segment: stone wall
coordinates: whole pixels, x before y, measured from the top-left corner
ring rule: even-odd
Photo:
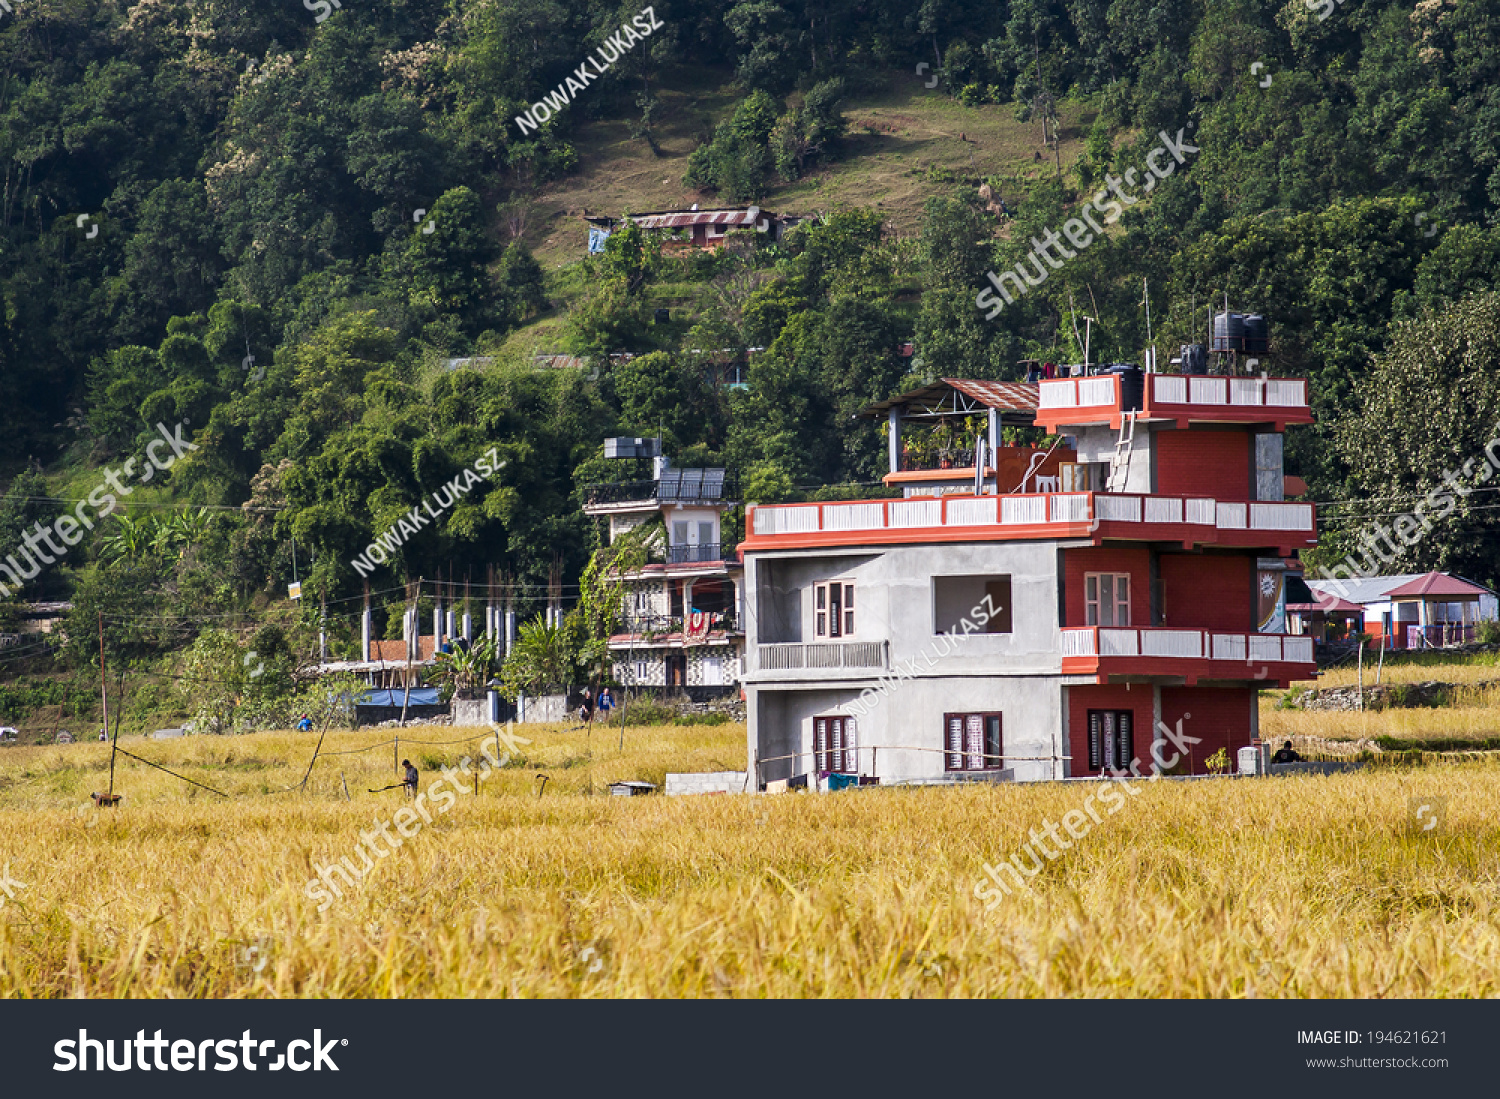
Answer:
[[[665,794],[671,796],[679,795],[729,793],[737,794],[749,791],[746,772],[706,772],[702,773],[667,773],[665,777]]]

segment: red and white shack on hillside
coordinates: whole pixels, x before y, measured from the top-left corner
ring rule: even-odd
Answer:
[[[888,421],[889,483],[902,486],[903,498],[747,507],[744,565],[749,767],[762,786],[821,772],[853,773],[887,783],[1097,776],[1135,761],[1144,775],[1175,753],[1157,745],[1171,727],[1198,738],[1174,773],[1205,773],[1205,759],[1225,748],[1230,760],[1257,735],[1257,692],[1315,675],[1312,638],[1285,634],[1285,577],[1300,550],[1315,543],[1314,505],[1285,500],[1282,435],[1288,425],[1312,422],[1304,379],[1154,374],[1126,370],[1026,384],[946,379],[865,410]],[[1052,448],[1006,446],[1004,429],[1031,424],[1062,437]]]

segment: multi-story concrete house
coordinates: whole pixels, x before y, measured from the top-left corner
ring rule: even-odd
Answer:
[[[663,458],[655,455],[652,479],[593,484],[585,488],[585,514],[608,520],[608,538],[660,518],[663,535],[652,544],[651,561],[623,578],[626,588],[623,630],[610,639],[615,681],[625,686],[686,694],[699,701],[737,692],[744,636],[739,626],[739,584],[743,574],[733,546],[723,544],[726,515],[737,506],[733,484],[721,468],[675,469]],[[626,443],[650,444],[655,440],[610,440],[618,447]]]
[[[945,483],[925,494],[900,441],[905,410],[941,412],[943,396],[930,387],[870,410],[890,416],[890,483],[904,486],[906,498],[747,507],[744,561],[749,766],[761,784],[827,771],[874,776],[883,782],[1090,776],[1139,760],[1140,773],[1154,771],[1153,744],[1178,727],[1198,741],[1173,770],[1204,774],[1206,759],[1225,748],[1230,761],[1257,733],[1257,691],[1315,675],[1311,638],[1285,636],[1285,575],[1299,549],[1315,544],[1314,505],[1285,500],[1281,445],[1286,425],[1312,422],[1304,379],[1148,374],[1129,371],[1010,385],[950,381],[960,414],[988,413],[989,443],[975,439],[986,466],[947,470]],[[996,472],[1016,464],[999,439],[1003,423],[1030,422],[1062,437],[1058,451],[1071,459],[1054,473],[1008,485]]]

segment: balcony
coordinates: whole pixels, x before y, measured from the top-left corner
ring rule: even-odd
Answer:
[[[722,469],[711,468],[693,469],[664,469],[659,479],[587,484],[582,489],[584,509],[625,510],[630,505],[656,506],[662,504],[673,504],[719,506],[738,499],[739,480]]]
[[[839,677],[828,673],[846,669],[866,672],[887,670],[888,664],[887,647],[885,641],[856,641],[837,643],[778,643],[757,645],[754,650],[757,670],[763,673],[777,673],[776,678],[818,679]]]
[[[635,502],[654,502],[657,497],[658,482],[654,480],[590,484],[583,487],[584,506],[588,507]]]
[[[654,646],[679,648],[703,642],[711,636],[726,636],[738,633],[733,609],[719,612],[707,612],[707,619],[690,617],[685,621],[682,616],[662,615],[625,611],[619,623],[619,632],[612,636],[609,643],[611,649]]]
[[[719,563],[725,560],[720,542],[709,543],[672,545],[667,548],[667,564],[674,565],[697,563]]]
[[[1138,412],[1138,420],[1176,420],[1181,427],[1191,422],[1270,423],[1282,431],[1288,423],[1312,423],[1306,379],[1201,375],[1141,374],[1142,392],[1133,395],[1118,374],[1040,381],[1037,424],[1055,432],[1060,425],[1108,424],[1118,427],[1124,412]]]
[[[1090,539],[1097,545],[1106,539],[1180,542],[1186,547],[1213,545],[1241,548],[1273,548],[1288,557],[1293,549],[1315,544],[1316,517],[1314,504],[1294,502],[1220,501],[1209,498],[1134,494],[1059,493],[994,496],[957,496],[750,507],[746,550],[883,544],[1040,539]]]
[[[1131,675],[1166,675],[1183,677],[1190,684],[1200,679],[1263,680],[1269,685],[1310,678],[1316,674],[1312,638],[1290,635],[1223,633],[1198,629],[1074,627],[1062,629],[1062,670],[1064,674]]]

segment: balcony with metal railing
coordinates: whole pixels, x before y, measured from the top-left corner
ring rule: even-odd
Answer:
[[[726,560],[721,543],[681,544],[670,545],[666,551],[666,564],[671,565],[706,563],[720,563]],[[733,560],[732,555],[728,560]]]
[[[582,486],[582,496],[585,510],[622,510],[632,505],[651,507],[667,504],[714,506],[726,505],[738,501],[740,488],[737,477],[720,468],[685,469],[667,468],[656,479],[595,483]]]

